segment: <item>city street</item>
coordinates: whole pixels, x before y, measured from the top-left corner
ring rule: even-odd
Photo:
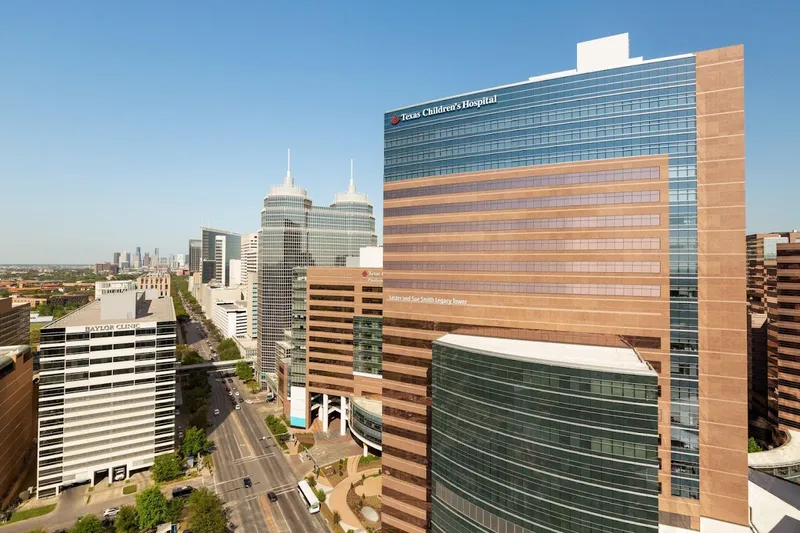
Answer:
[[[254,406],[244,403],[240,404],[241,410],[235,410],[225,387],[238,388],[242,398],[254,398],[236,378],[232,384],[222,383],[217,373],[211,373],[212,385],[212,399],[209,407],[210,417],[214,424],[209,436],[216,446],[213,456],[215,468],[215,490],[232,511],[232,520],[238,533],[258,533],[267,531],[275,533],[326,532],[328,528],[321,514],[310,515],[296,487],[298,480],[286,458],[272,437]],[[210,358],[210,350],[206,341],[207,336],[201,323],[194,320],[186,325],[187,341],[205,359]],[[278,501],[274,503],[268,501],[266,496],[269,491],[278,494]],[[246,476],[252,480],[252,488],[245,488],[243,480]],[[213,416],[214,409],[219,409],[219,415]]]
[[[219,409],[220,414],[212,417],[215,425],[210,436],[217,448],[213,455],[215,466],[215,486],[218,494],[233,510],[233,522],[245,533],[254,533],[267,531],[291,533],[296,532],[324,532],[328,530],[320,514],[310,515],[296,487],[297,479],[286,458],[253,407],[245,403],[240,404],[241,410],[235,410],[225,389],[226,385],[234,388],[238,383],[224,384],[214,378],[211,410]],[[274,503],[267,502],[266,495],[270,491],[275,492],[279,499]],[[249,477],[252,482],[252,488],[244,488],[243,477]],[[239,387],[241,395],[250,396]]]

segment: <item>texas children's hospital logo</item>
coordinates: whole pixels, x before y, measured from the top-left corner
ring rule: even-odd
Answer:
[[[390,120],[392,125],[396,125],[400,123],[425,117],[467,109],[475,108],[478,109],[484,106],[497,103],[497,95],[470,100],[465,100],[448,105],[441,105],[424,109],[425,110],[409,113],[402,113],[398,115],[394,115]]]

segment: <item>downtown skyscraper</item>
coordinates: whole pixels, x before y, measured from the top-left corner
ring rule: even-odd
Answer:
[[[577,68],[393,110],[384,115],[383,479],[382,532],[577,531],[657,532],[660,523],[678,531],[748,531],[744,182],[744,60],[741,46],[649,60],[630,56],[627,34],[577,44]]]
[[[291,324],[292,272],[294,267],[311,266],[345,266],[347,257],[358,256],[360,248],[377,245],[373,208],[365,194],[356,191],[351,168],[351,177],[347,192],[336,194],[334,203],[327,207],[314,206],[305,189],[295,185],[289,167],[283,183],[272,187],[264,200],[264,206],[261,211],[261,227],[258,233],[258,298],[259,380],[265,384],[266,374],[276,373],[276,343],[283,339],[283,333]]]

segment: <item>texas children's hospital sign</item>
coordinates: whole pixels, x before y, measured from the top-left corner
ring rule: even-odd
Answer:
[[[421,118],[431,116],[458,111],[464,109],[469,109],[474,108],[478,109],[484,106],[497,103],[497,95],[485,97],[477,99],[465,100],[448,105],[441,105],[424,109],[425,110],[409,113],[402,113],[398,115],[394,115],[390,120],[391,124],[396,125],[401,122],[404,122]]]

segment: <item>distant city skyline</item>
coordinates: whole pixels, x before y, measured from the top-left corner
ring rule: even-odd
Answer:
[[[0,24],[6,46],[5,75],[15,81],[0,88],[0,95],[7,103],[0,135],[0,174],[8,201],[0,213],[5,240],[0,263],[90,263],[106,259],[120,241],[145,249],[182,250],[204,224],[246,234],[260,227],[258,214],[269,186],[283,177],[286,147],[293,149],[293,173],[319,205],[326,205],[347,185],[350,157],[354,158],[359,189],[373,198],[379,241],[382,233],[383,119],[385,111],[472,90],[522,81],[531,76],[568,69],[574,64],[575,43],[622,32],[638,36],[630,49],[633,56],[658,57],[682,51],[702,50],[742,42],[747,60],[747,232],[786,231],[800,227],[800,216],[794,205],[797,189],[793,158],[793,125],[800,120],[800,107],[791,105],[800,72],[791,68],[800,38],[791,23],[800,13],[800,4],[765,5],[675,0],[668,10],[637,4],[628,9],[612,9],[586,1],[548,5],[520,2],[499,8],[465,2],[456,10],[433,1],[414,22],[417,39],[387,39],[387,20],[402,26],[410,15],[407,5],[321,5],[310,14],[301,5],[246,4],[230,10],[207,5],[188,11],[179,6],[130,6],[110,3],[52,4],[45,11],[28,2],[7,5]],[[298,43],[296,22],[302,20],[304,39]],[[103,24],[85,25],[86,19],[103,20]],[[10,231],[25,220],[24,231]],[[35,204],[51,216],[40,216]],[[570,25],[552,23],[569,18]]]

